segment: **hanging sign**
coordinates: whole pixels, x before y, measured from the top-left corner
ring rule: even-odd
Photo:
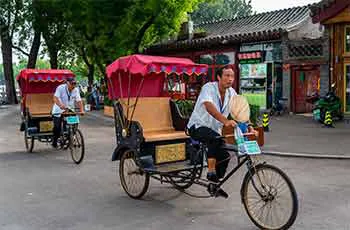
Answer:
[[[264,62],[264,55],[263,51],[252,51],[254,52],[249,52],[239,53],[238,55],[239,63],[242,64],[255,64]]]

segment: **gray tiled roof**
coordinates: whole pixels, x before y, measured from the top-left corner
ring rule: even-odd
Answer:
[[[321,1],[310,6],[311,13],[310,15],[312,16],[314,23],[317,22],[321,21],[338,14],[339,13],[347,7],[350,6],[350,0],[321,0]]]
[[[285,9],[269,12],[256,14],[251,16],[243,17],[239,18],[216,21],[204,23],[194,26],[196,30],[196,28],[202,28],[207,32],[209,37],[223,36],[228,35],[236,35],[267,32],[274,31],[286,30],[305,20],[310,14],[309,6],[303,6],[301,7],[297,7]]]
[[[216,20],[217,21],[205,22],[194,26],[194,30],[201,28],[205,30],[207,36],[200,38],[196,38],[184,40],[175,40],[157,44],[147,49],[146,52],[152,53],[153,51],[160,50],[173,50],[191,48],[197,48],[214,45],[216,44],[248,42],[258,41],[277,40],[281,38],[282,32],[287,31],[310,17],[310,12],[309,5],[305,6],[302,6],[262,13],[249,16],[230,19]]]
[[[310,8],[310,9],[312,13],[313,14],[317,12],[318,10],[322,10],[327,8],[332,5],[332,4],[336,2],[336,0],[321,0],[320,2],[313,4]]]

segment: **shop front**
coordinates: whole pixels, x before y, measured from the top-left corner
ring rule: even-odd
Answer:
[[[343,112],[350,114],[350,0],[322,0],[319,4],[315,5],[312,9],[313,22],[322,24],[325,28],[328,34],[330,47],[329,50],[329,71],[330,77],[329,81],[331,84],[335,83],[336,87],[336,94],[341,98]]]
[[[293,93],[293,98],[292,102],[293,102],[292,108],[293,112],[298,113],[308,113],[312,112],[313,105],[305,102],[307,98],[317,94],[318,96],[320,93],[320,65],[308,65],[306,66],[296,66],[292,67],[292,79],[293,81],[292,86],[293,90],[292,95]]]
[[[281,54],[280,43],[266,43],[264,44],[246,45],[242,45],[238,55],[239,67],[239,93],[247,97],[250,104],[261,106],[260,109],[270,109],[272,106],[274,101],[280,99],[282,96],[282,73]]]

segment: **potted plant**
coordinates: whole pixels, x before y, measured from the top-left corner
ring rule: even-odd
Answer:
[[[173,125],[176,131],[184,131],[187,124],[194,108],[194,101],[190,100],[182,99],[175,100],[173,99],[171,100],[170,101],[170,106],[172,118]]]
[[[109,96],[105,96],[104,99],[104,115],[112,117],[114,117],[114,112],[112,99],[111,101],[108,97]]]
[[[264,144],[264,129],[261,124],[260,117],[260,106],[256,105],[254,105],[250,104],[250,120],[253,125],[254,129],[258,131],[259,134],[257,138],[257,141],[260,146],[263,146]]]

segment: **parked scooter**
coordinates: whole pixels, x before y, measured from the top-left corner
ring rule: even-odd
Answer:
[[[335,83],[333,83],[331,87],[331,89],[324,97],[320,97],[317,93],[311,96],[306,99],[306,102],[310,103],[314,105],[313,114],[313,119],[322,123],[324,123],[326,112],[330,112],[332,119],[337,118],[339,119],[337,120],[342,120],[344,116],[341,106],[341,102],[340,98],[336,95],[334,91],[335,89]]]
[[[280,97],[282,98],[276,98],[274,103],[272,107],[270,112],[270,116],[278,115],[282,115],[288,112],[287,111],[286,101],[288,101],[288,99],[286,98]]]

